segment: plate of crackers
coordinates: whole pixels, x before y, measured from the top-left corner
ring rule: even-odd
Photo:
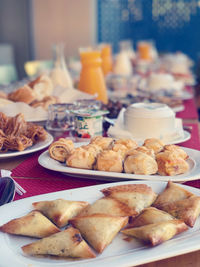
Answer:
[[[38,159],[39,164],[45,168],[63,173],[69,176],[82,178],[103,180],[112,181],[133,180],[137,179],[148,180],[174,181],[181,182],[198,179],[200,175],[200,152],[196,150],[185,148],[175,145],[166,145],[158,139],[152,138],[146,139],[140,147],[133,139],[115,139],[108,137],[95,136],[91,139],[89,143],[75,143],[71,140],[62,138],[51,144],[48,150],[41,154]]]
[[[170,182],[154,181],[130,181],[126,182],[111,183],[56,192],[32,197],[6,204],[0,207],[1,216],[0,221],[0,238],[1,248],[0,252],[1,262],[4,267],[14,266],[18,267],[29,266],[79,266],[83,267],[104,266],[116,267],[135,266],[195,251],[200,249],[200,237],[199,233],[200,221],[199,217],[200,209],[200,190],[195,188]]]

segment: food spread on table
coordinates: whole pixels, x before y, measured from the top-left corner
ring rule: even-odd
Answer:
[[[185,173],[189,170],[189,165],[187,161],[188,157],[187,153],[180,147],[176,145],[166,145],[158,139],[154,138],[146,139],[143,145],[139,146],[133,139],[117,139],[117,140],[107,137],[97,136],[92,138],[89,144],[80,146],[75,148],[72,140],[62,138],[52,143],[49,148],[49,153],[50,157],[60,162],[66,163],[66,166],[76,168],[102,171],[111,172],[123,172],[132,174],[149,175],[157,174],[171,176],[177,175]]]
[[[168,182],[164,190],[158,194],[153,191],[151,187],[144,184],[127,184],[108,187],[101,190],[104,196],[91,203],[84,201],[69,200],[63,199],[45,200],[32,203],[33,210],[27,214],[23,216],[9,221],[0,227],[0,231],[5,233],[21,236],[35,237],[40,239],[22,246],[22,249],[25,254],[32,256],[42,255],[46,256],[51,255],[68,258],[91,258],[98,257],[110,243],[115,242],[114,238],[121,232],[124,239],[127,236],[131,237],[130,242],[136,238],[142,243],[152,246],[156,246],[193,227],[200,213],[200,197],[183,188],[183,187],[172,182]]]

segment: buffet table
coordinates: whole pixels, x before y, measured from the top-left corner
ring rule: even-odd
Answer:
[[[15,196],[15,200],[17,200],[28,197],[57,191],[89,186],[105,183],[108,183],[104,181],[92,180],[80,178],[73,178],[58,172],[48,170],[42,167],[38,163],[38,157],[44,150],[39,152],[14,158],[2,160],[0,162],[0,169],[5,169],[12,170],[12,175],[15,180],[27,191],[24,195],[20,196],[17,193]],[[193,149],[200,150],[199,127],[198,119],[198,115],[195,106],[194,100],[187,100],[185,103],[186,110],[182,112],[179,112],[177,117],[182,118],[184,122],[184,126],[189,126],[191,134],[191,139],[179,145]],[[178,265],[183,267],[190,266],[199,266],[198,262],[200,262],[200,251],[195,252],[179,256],[163,260],[146,264],[139,266],[148,267],[153,267],[158,266],[169,267],[167,266],[174,267]],[[200,188],[200,179],[195,181],[188,182],[184,184]]]

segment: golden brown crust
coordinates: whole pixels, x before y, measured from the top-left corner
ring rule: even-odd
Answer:
[[[117,234],[128,222],[128,217],[117,216],[113,216],[105,214],[94,214],[85,216],[79,217],[77,217],[69,221],[76,228],[78,228],[82,235],[92,246],[97,252],[101,253],[112,241]]]
[[[173,152],[165,150],[164,152],[159,153],[156,155],[156,159],[158,166],[158,173],[161,175],[167,175],[172,176],[180,174],[185,173],[189,170],[189,166],[187,162],[181,157],[179,155],[177,152]]]
[[[79,215],[80,216],[82,216],[94,214],[106,214],[114,216],[129,216],[134,217],[138,214],[137,212],[118,200],[113,198],[108,197],[104,197],[100,199],[99,199],[95,202],[84,209]]]
[[[127,149],[127,150],[136,149],[138,146],[137,142],[133,140],[124,138],[120,138],[122,139],[115,140],[114,145],[114,147],[117,143],[118,144],[124,145]]]
[[[29,104],[35,100],[36,98],[34,91],[27,85],[24,85],[24,86],[9,94],[8,95],[8,99],[15,102],[23,102]]]
[[[126,158],[124,162],[124,171],[127,173],[131,173],[145,175],[149,175],[157,173],[158,168],[157,163],[152,157],[144,153],[140,152],[137,151],[135,154],[126,157]]]
[[[74,148],[74,144],[72,140],[63,138],[58,139],[60,140],[54,142],[50,145],[48,150],[50,157],[56,160],[61,162],[65,162],[68,156],[70,155]]]
[[[179,185],[170,181],[167,184],[167,185],[163,192],[160,193],[162,194],[159,194],[156,200],[153,204],[153,206],[159,209],[162,209],[163,206],[170,203],[184,199],[189,198],[187,197],[193,196],[193,194],[185,189]]]
[[[65,226],[68,222],[68,220],[78,215],[84,208],[88,206],[89,203],[84,201],[72,201],[61,199],[55,199],[57,200],[47,201],[43,201],[35,202],[32,204],[34,208],[35,209],[40,211],[47,217],[52,221],[59,227],[61,227]]]
[[[149,243],[153,246],[160,244],[170,239],[175,235],[187,230],[188,228],[185,223],[181,220],[171,220],[169,221],[161,222],[150,224],[144,226],[132,228],[125,229],[121,231],[123,233],[127,235],[135,237],[144,241],[147,243]]]
[[[95,169],[99,170],[100,171],[117,172],[122,172],[123,170],[123,166],[122,157],[120,153],[110,150],[105,150],[98,154],[96,162]]]
[[[151,188],[144,184],[132,184],[128,185],[125,185],[110,187],[101,190],[104,195],[110,197],[115,198],[124,203],[137,212],[141,212],[144,208],[149,207],[155,200],[157,196],[157,194],[155,194]]]
[[[20,235],[33,237],[40,238],[45,237],[51,235],[60,231],[56,226],[43,215],[38,211],[33,211],[28,214],[22,217],[15,219],[12,220],[5,224],[0,227],[0,231],[16,235]]]
[[[177,157],[183,158],[185,161],[188,157],[188,156],[186,152],[179,146],[175,145],[165,145],[164,147],[164,151],[176,152],[177,153]]]
[[[162,205],[162,209],[169,213],[175,217],[184,221],[188,226],[193,227],[200,213],[200,197],[195,196],[191,196],[191,197],[170,203],[163,206]]]
[[[113,138],[98,136],[96,136],[92,138],[90,142],[90,144],[95,144],[99,146],[104,150],[106,149],[110,149],[112,146]]]
[[[143,146],[144,146],[150,149],[153,149],[155,153],[156,154],[162,151],[164,147],[164,143],[160,140],[155,138],[148,138],[150,139],[146,139],[144,142]]]
[[[29,244],[22,247],[23,252],[29,255],[52,255],[60,257],[84,258],[92,258],[96,257],[96,255],[82,238],[79,231],[72,227],[70,227],[63,231]]]

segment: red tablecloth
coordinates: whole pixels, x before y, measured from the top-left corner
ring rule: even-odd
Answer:
[[[188,99],[190,100],[186,100],[183,102],[184,106],[184,110],[180,112],[177,112],[176,115],[177,118],[188,119],[198,119],[198,114],[196,106],[195,101],[194,99]]]
[[[12,173],[14,177],[26,177],[22,179],[20,178],[15,178],[15,180],[28,192],[21,196],[16,193],[15,200],[31,196],[47,193],[63,190],[87,186],[94,185],[107,182],[102,181],[85,179],[79,178],[73,178],[58,172],[48,170],[42,167],[38,163],[38,157],[43,151],[31,155],[30,157],[14,169]],[[198,123],[194,124],[187,124],[188,126],[192,126],[191,135],[191,139],[179,145],[191,148],[200,150],[200,144],[198,128]],[[190,182],[190,186],[191,184],[200,188],[200,183],[195,181],[196,182]]]

